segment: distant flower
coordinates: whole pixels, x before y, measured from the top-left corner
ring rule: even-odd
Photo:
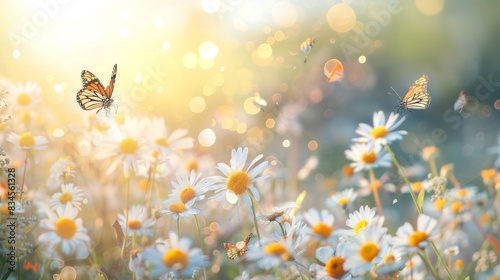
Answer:
[[[281,223],[285,221],[287,221],[291,219],[292,213],[295,209],[299,208],[296,204],[295,202],[288,202],[287,204],[286,202],[283,206],[277,207],[273,207],[271,211],[266,213],[267,214],[257,216],[257,219],[265,220],[270,222],[274,222]]]
[[[447,198],[451,200],[459,200],[463,202],[467,203],[472,201],[476,195],[478,191],[478,188],[474,186],[469,186],[471,187],[465,187],[457,189],[457,188],[450,189],[447,194]]]
[[[447,248],[443,251],[444,255],[449,256],[454,256],[458,255],[460,251],[458,246],[454,245],[456,246],[449,247]]]
[[[407,131],[393,131],[405,121],[405,116],[398,120],[399,115],[393,112],[392,111],[386,123],[385,119],[385,115],[383,111],[378,111],[373,114],[373,127],[365,123],[361,123],[356,131],[361,137],[352,139],[359,143],[368,143],[373,142],[376,144],[382,144],[380,145],[390,144],[394,141],[403,139],[403,135],[407,135]]]
[[[109,132],[105,134],[105,136],[97,147],[95,158],[99,160],[106,159],[111,159],[113,160],[106,171],[107,175],[111,174],[118,166],[119,164],[123,164],[123,171],[126,176],[130,176],[130,169],[137,171],[138,160],[142,158],[145,148],[143,140],[143,134],[144,124],[141,120],[134,118],[126,117],[122,126],[115,125],[111,127]]]
[[[427,146],[422,149],[422,157],[425,161],[429,161],[434,159],[439,155],[439,151],[436,147],[431,145],[432,146]]]
[[[75,186],[71,183],[66,184],[62,184],[61,188],[61,192],[58,192],[52,195],[50,202],[50,208],[57,208],[59,207],[64,208],[67,203],[71,204],[80,211],[81,209],[81,203],[84,197],[83,192],[81,189]]]
[[[329,280],[338,280],[336,279],[347,280],[353,278],[344,267],[346,260],[345,258],[338,255],[334,248],[330,247],[322,247],[317,249],[315,254],[317,259],[324,264],[324,266],[317,264],[312,264],[309,269],[312,274],[315,275],[314,279]]]
[[[347,259],[343,267],[350,272],[354,276],[361,276],[370,271],[373,266],[383,261],[382,253],[389,245],[390,236],[386,234],[387,229],[379,227],[376,225],[372,224],[367,226],[365,230],[362,231],[357,235],[350,239],[345,243],[345,247],[341,255]]]
[[[186,218],[190,216],[191,215],[196,215],[200,214],[201,210],[193,207],[194,204],[189,207],[185,204],[179,201],[170,201],[169,202],[165,201],[163,203],[163,208],[160,212],[165,215],[173,215],[174,219],[176,219],[176,220],[180,217]]]
[[[205,197],[205,193],[210,189],[208,189],[211,183],[206,180],[201,178],[201,174],[197,174],[195,171],[191,171],[189,176],[185,172],[181,178],[180,172],[176,174],[176,181],[172,181],[173,188],[172,192],[169,196],[170,198],[164,201],[164,205],[169,205],[175,202],[182,202],[188,208],[192,207],[196,201],[202,201]]]
[[[131,236],[135,235],[136,236],[153,236],[153,229],[154,221],[152,218],[148,218],[148,212],[144,206],[139,205],[135,205],[131,207],[131,208],[128,214],[128,224],[126,221],[126,210],[124,210],[124,214],[118,214],[118,219],[123,231],[123,232],[127,232],[125,227],[128,227],[128,235]]]
[[[201,269],[209,265],[207,256],[203,255],[200,248],[191,248],[191,239],[184,237],[179,239],[176,233],[171,231],[168,240],[157,240],[154,246],[146,249],[142,252],[142,256],[146,263],[146,267],[150,269],[149,276],[156,279],[171,272],[175,274],[176,278],[180,278],[182,273],[184,277],[188,276],[190,277],[195,269]]]
[[[60,254],[66,257],[75,256],[79,259],[87,257],[90,252],[90,239],[87,234],[87,230],[82,226],[82,219],[77,217],[79,211],[70,204],[66,204],[64,208],[56,208],[55,212],[50,210],[46,211],[47,218],[41,220],[40,224],[40,228],[48,230],[48,232],[42,233],[38,238],[38,242],[47,246],[47,249],[43,251],[50,257]]]
[[[325,241],[329,242],[333,242],[332,237],[333,239],[333,232],[334,216],[327,211],[323,209],[320,213],[316,208],[310,208],[307,212],[303,213],[304,218],[307,223],[309,227],[307,227],[304,233],[312,235],[316,239]]]
[[[29,81],[25,84],[19,83],[11,85],[8,89],[11,95],[11,102],[12,106],[16,109],[29,110],[33,109],[37,104],[41,103],[42,99],[41,94],[41,88],[35,83]]]
[[[352,160],[351,167],[353,167],[356,172],[363,170],[368,170],[373,168],[384,167],[391,167],[391,159],[389,155],[380,145],[364,144],[354,143],[356,144],[351,145],[350,150],[345,151],[346,158]]]
[[[362,177],[359,181],[359,189],[357,190],[357,194],[361,196],[364,196],[371,195],[376,188],[379,192],[385,191],[390,192],[394,192],[396,191],[396,187],[394,184],[390,183],[386,183],[388,176],[383,175],[380,179],[377,179],[373,181],[368,180]]]
[[[248,148],[239,148],[232,150],[230,166],[223,163],[217,164],[217,169],[222,172],[224,176],[214,176],[210,178],[214,185],[211,189],[215,191],[215,195],[209,200],[218,201],[225,200],[230,203],[239,205],[242,198],[250,214],[253,213],[251,209],[252,203],[250,193],[257,201],[261,198],[258,191],[254,184],[268,177],[264,175],[260,175],[268,165],[267,161],[262,162],[256,166],[253,166],[264,156],[262,155],[257,156],[244,170],[248,156]]]
[[[58,188],[62,184],[66,182],[75,177],[74,163],[72,162],[70,158],[64,157],[60,157],[50,168],[50,175],[47,181],[47,185],[50,190],[54,190]]]
[[[149,131],[147,137],[150,143],[150,146],[159,151],[164,160],[173,154],[182,154],[186,150],[192,148],[194,145],[194,140],[190,137],[185,137],[189,131],[185,129],[178,129],[169,134],[163,118],[154,117],[146,123]]]
[[[357,195],[352,188],[339,192],[329,196],[326,200],[326,204],[329,208],[334,209],[340,209],[347,210],[349,206],[353,204],[357,197]]]
[[[428,245],[429,241],[434,238],[438,231],[438,221],[425,214],[419,214],[417,222],[417,229],[415,230],[411,224],[407,222],[402,226],[397,229],[396,235],[393,239],[393,244],[396,249],[402,249],[404,253],[410,253],[415,251],[418,249],[425,249]]]
[[[29,132],[27,132],[20,135],[19,135],[15,133],[10,133],[7,137],[7,141],[11,142],[11,143],[25,151],[30,150],[42,150],[47,148],[47,144],[48,142],[47,138],[46,138],[42,136],[34,136]]]
[[[385,246],[381,254],[383,260],[379,262],[376,266],[375,271],[378,275],[387,275],[399,271],[405,267],[407,261],[407,257],[399,249],[395,249],[391,246]]]
[[[377,216],[375,210],[366,205],[360,207],[359,211],[355,211],[349,215],[349,217],[346,222],[347,226],[352,229],[347,231],[354,234],[354,235],[358,235],[362,231],[370,224],[375,225],[382,226],[384,219],[383,217]]]

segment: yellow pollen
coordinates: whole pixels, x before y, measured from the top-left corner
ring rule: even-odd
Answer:
[[[363,163],[367,164],[371,164],[377,161],[377,157],[374,151],[370,151],[372,152],[364,153],[363,154],[361,159]]]
[[[418,181],[420,182],[414,182],[411,186],[411,187],[414,193],[415,192],[420,192],[422,188],[423,184],[422,186],[422,182]]]
[[[181,266],[175,269],[182,270],[187,267],[189,262],[188,257],[186,253],[180,249],[176,248],[173,248],[169,250],[163,255],[163,262],[167,267],[172,268],[172,267],[177,264]]]
[[[315,225],[314,226],[312,229],[314,233],[320,235],[321,237],[325,239],[329,237],[333,229],[329,226],[326,224],[322,222],[320,222]]]
[[[461,259],[457,259],[455,262],[455,267],[459,268],[463,267],[463,260]]]
[[[363,219],[364,220],[360,220],[356,225],[355,224],[354,231],[356,235],[368,225],[369,223],[368,221]]]
[[[343,174],[347,177],[351,177],[354,173],[354,169],[348,165],[345,165],[343,168]]]
[[[197,171],[198,171],[198,164],[195,159],[191,159],[187,161],[185,165],[186,166],[186,170],[189,172],[194,171],[192,170]]]
[[[280,256],[288,252],[287,251],[286,247],[283,244],[275,242],[273,243],[271,243],[265,246],[264,251],[264,253],[273,255]]]
[[[469,191],[465,189],[460,189],[462,190],[457,191],[457,196],[461,198],[465,197],[469,192]]]
[[[55,226],[55,232],[61,237],[65,239],[71,239],[75,234],[77,229],[76,225],[74,221],[68,218],[64,217],[57,219]]]
[[[424,232],[417,231],[415,232],[414,232],[409,236],[408,241],[409,245],[414,247],[418,247],[420,243],[428,239],[428,234]]]
[[[226,180],[226,187],[237,195],[241,195],[245,193],[250,183],[250,178],[246,172],[239,170],[235,170],[230,173]]]
[[[442,198],[441,198],[434,200],[434,208],[439,211],[442,211],[443,210],[445,205],[446,205],[446,200]]]
[[[389,254],[385,256],[383,261],[385,262],[383,263],[393,263],[395,260],[395,256],[393,254]]]
[[[132,154],[136,152],[138,148],[138,144],[136,140],[127,137],[120,142],[119,147],[121,153],[126,154]]]
[[[376,180],[372,182],[371,182],[369,186],[370,190],[372,190],[373,191],[378,189],[382,186],[382,182],[380,180]]]
[[[72,201],[72,197],[71,193],[65,193],[61,194],[61,195],[59,200],[61,204],[65,204],[70,201]]]
[[[180,194],[179,195],[180,200],[184,203],[186,203],[195,197],[195,192],[193,188],[189,186],[181,190]]]
[[[17,100],[18,104],[22,106],[28,106],[31,102],[31,96],[26,93],[22,93],[18,95]]]
[[[422,149],[422,156],[425,161],[429,161],[429,160],[434,158],[437,156],[438,152],[437,148],[434,146],[427,146]]]
[[[142,225],[142,223],[138,220],[129,220],[128,223],[128,227],[133,230],[137,230],[141,229]]]
[[[9,208],[7,204],[3,204],[0,208],[0,213],[3,215],[7,216],[10,212],[8,208]]]
[[[168,143],[167,139],[163,138],[159,138],[154,142],[159,145],[165,147],[169,146],[169,141]]]
[[[341,278],[346,272],[343,267],[344,262],[345,264],[345,259],[337,256],[334,256],[327,261],[325,265],[325,270],[330,277],[335,278]]]
[[[371,130],[371,134],[374,139],[382,138],[386,136],[388,133],[389,132],[386,127],[382,126],[377,126],[379,127],[375,127]]]
[[[341,197],[343,198],[339,198],[337,201],[337,204],[340,205],[344,206],[348,204],[349,200],[347,197]]]
[[[496,176],[497,172],[497,170],[493,168],[494,169],[489,169],[481,170],[481,175],[483,178],[484,179],[492,179]]]
[[[169,207],[170,211],[172,211],[174,213],[178,214],[183,212],[187,209],[184,203],[180,202],[175,202],[177,203],[172,203]]]
[[[154,158],[158,158],[160,154],[160,151],[156,149],[155,148],[152,152],[152,155]]]
[[[23,111],[19,113],[19,117],[18,117],[20,121],[20,122],[25,123],[26,123],[30,122],[31,118],[31,116],[30,111]]]
[[[148,188],[148,180],[143,178],[141,179],[140,179],[138,183],[139,189],[144,190],[142,191],[146,191]]]
[[[462,206],[463,206],[461,202],[457,201],[456,201],[451,204],[451,208],[452,212],[456,214],[460,212],[462,208]]]
[[[25,147],[33,147],[35,144],[35,139],[32,135],[32,134],[28,132],[26,133],[22,133],[24,134],[20,135],[18,140],[20,145],[20,146]]]
[[[365,242],[361,247],[359,252],[361,256],[361,258],[367,262],[371,262],[378,254],[379,253],[379,249],[376,243],[372,242]]]

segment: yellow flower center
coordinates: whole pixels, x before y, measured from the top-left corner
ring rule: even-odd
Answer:
[[[457,191],[457,196],[460,198],[462,198],[466,196],[469,192],[469,191],[465,189],[460,189],[462,190]]]
[[[428,234],[424,232],[417,231],[415,232],[414,232],[409,236],[408,241],[409,245],[414,247],[418,247],[420,243],[428,239]]]
[[[148,188],[148,180],[143,178],[139,180],[138,185],[139,189],[144,190],[142,191],[146,191]]]
[[[366,227],[369,223],[368,221],[363,219],[364,220],[360,220],[355,226],[354,229],[354,233],[357,234]]]
[[[455,267],[459,268],[463,267],[463,260],[461,259],[457,259],[455,262]]]
[[[422,155],[423,159],[427,161],[436,157],[438,152],[437,148],[434,146],[427,146],[422,149]]]
[[[131,138],[127,137],[120,142],[119,147],[121,153],[126,154],[132,154],[136,152],[138,148],[138,144],[137,141]]]
[[[370,151],[372,152],[363,153],[362,157],[361,159],[363,163],[367,164],[371,164],[377,161],[377,157],[374,151]]]
[[[287,253],[287,249],[286,248],[283,244],[275,242],[273,243],[271,243],[265,246],[264,251],[264,253],[278,256],[282,256],[282,255]]]
[[[233,192],[237,195],[241,195],[245,193],[250,183],[250,178],[246,172],[239,170],[235,170],[237,171],[232,171],[227,178],[226,183],[227,189],[231,190]]]
[[[456,201],[451,204],[451,208],[452,212],[456,214],[460,212],[462,208],[462,206],[463,206],[461,202],[457,201]]]
[[[22,133],[24,134],[20,135],[18,140],[20,145],[20,146],[25,147],[33,147],[35,144],[35,139],[32,135],[32,134],[28,132],[26,133]]]
[[[129,220],[128,223],[128,227],[133,230],[138,230],[142,227],[142,223],[138,220]]]
[[[3,131],[7,124],[6,122],[1,122],[0,125],[0,131]]]
[[[325,239],[329,237],[333,229],[329,226],[326,224],[322,222],[320,222],[315,225],[314,226],[312,229],[314,233],[320,235],[321,237]]]
[[[367,262],[371,262],[378,254],[379,253],[379,249],[376,243],[372,242],[365,242],[361,247],[359,252],[361,256],[361,258]]]
[[[195,197],[195,192],[193,188],[189,186],[181,190],[180,194],[179,195],[180,200],[184,203],[188,202],[189,201]]]
[[[68,218],[64,217],[57,219],[55,226],[55,232],[61,237],[65,239],[71,239],[75,234],[77,229],[76,225],[74,221]]]
[[[351,177],[354,173],[354,169],[348,165],[345,165],[343,168],[343,174],[347,177]]]
[[[369,186],[370,190],[372,190],[373,191],[378,189],[382,186],[382,182],[380,180],[376,180],[372,182],[371,182]]]
[[[484,179],[492,179],[496,176],[497,172],[497,170],[493,168],[494,169],[489,169],[481,170],[481,175],[483,178]]]
[[[442,198],[439,198],[434,201],[434,208],[439,211],[442,211],[444,208],[446,204],[446,200]]]
[[[174,213],[178,214],[183,212],[187,209],[184,203],[180,202],[175,202],[177,203],[172,203],[169,207],[170,211],[172,211]]]
[[[159,138],[154,142],[159,145],[165,147],[169,146],[169,141],[168,143],[167,139],[163,138]]]
[[[191,159],[186,162],[185,167],[188,172],[190,172],[194,170],[194,171],[198,171],[198,164],[195,159]]]
[[[188,257],[186,253],[180,249],[176,248],[173,248],[169,250],[163,255],[163,262],[167,267],[172,268],[175,264],[180,265],[179,267],[175,267],[175,269],[181,270],[187,267],[189,262]]]
[[[422,188],[423,184],[422,186],[422,182],[418,181],[420,182],[414,182],[411,186],[413,192],[420,192]]]
[[[72,200],[72,196],[71,193],[65,193],[61,194],[61,195],[59,200],[61,204],[65,204],[70,201]]]
[[[19,113],[19,119],[21,123],[26,123],[30,122],[31,118],[31,116],[30,111],[23,111]]]
[[[6,216],[10,213],[9,209],[7,208],[9,208],[7,204],[5,204],[1,206],[0,209],[0,213]]]
[[[347,197],[341,197],[343,198],[339,198],[337,201],[337,204],[340,205],[344,206],[348,204],[349,200]]]
[[[382,138],[388,134],[388,132],[389,132],[385,126],[377,126],[379,127],[375,127],[371,130],[371,134],[374,139]]]
[[[22,106],[28,106],[31,102],[31,96],[29,94],[25,93],[22,93],[18,95],[17,100],[18,104]]]
[[[325,265],[325,270],[330,277],[335,278],[341,278],[346,272],[343,267],[343,265],[345,261],[345,259],[337,256],[334,256],[327,261]]]
[[[395,260],[395,256],[393,254],[389,254],[385,256],[383,261],[385,262],[383,263],[393,263]]]

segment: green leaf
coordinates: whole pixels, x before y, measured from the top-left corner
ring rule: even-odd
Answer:
[[[422,209],[424,201],[425,195],[425,191],[426,190],[422,189],[419,194],[417,200],[417,205],[420,210]]]

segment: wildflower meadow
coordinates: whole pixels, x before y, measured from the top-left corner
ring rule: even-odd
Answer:
[[[204,0],[194,1],[82,1],[39,0],[2,3],[0,70],[0,280],[7,279],[303,279],[500,279],[500,99],[498,63],[498,23],[492,2],[403,0],[289,1]]]

